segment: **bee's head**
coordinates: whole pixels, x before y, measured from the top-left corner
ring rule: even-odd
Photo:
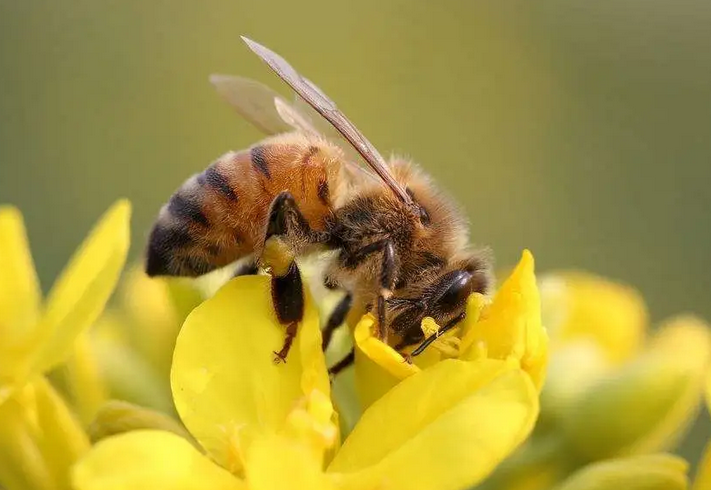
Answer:
[[[441,268],[429,274],[425,274],[417,284],[408,284],[404,289],[395,292],[397,296],[388,301],[395,311],[392,319],[391,328],[401,336],[407,345],[423,341],[423,334],[419,327],[423,317],[432,317],[438,325],[443,326],[461,317],[465,312],[468,298],[474,293],[488,294],[493,287],[493,279],[491,271],[491,260],[486,254],[472,253],[467,257],[454,260]]]

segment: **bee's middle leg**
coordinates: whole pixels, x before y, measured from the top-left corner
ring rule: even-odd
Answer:
[[[325,327],[322,331],[322,348],[325,352],[329,345],[334,331],[345,321],[346,317],[350,310],[353,302],[353,295],[348,291],[339,302],[329,316]],[[354,348],[351,348],[348,354],[342,359],[328,369],[329,375],[334,376],[352,364],[355,357]]]
[[[322,332],[322,348],[324,351],[328,348],[334,332],[345,320],[351,308],[353,299],[352,295],[349,291],[337,304],[329,316]]]
[[[286,235],[292,227],[297,227],[298,231],[306,237],[315,241],[321,238],[310,227],[300,211],[292,195],[288,192],[283,192],[276,196],[271,204],[265,237],[264,249],[260,258],[260,264],[271,270],[271,288],[272,298],[277,318],[281,324],[286,326],[286,336],[282,349],[275,353],[275,362],[285,361],[297,332],[297,325],[303,319],[304,305],[303,285],[300,272],[291,246],[286,240]]]

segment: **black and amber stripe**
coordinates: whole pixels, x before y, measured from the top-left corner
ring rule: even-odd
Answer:
[[[209,221],[201,209],[200,205],[193,196],[183,195],[180,191],[171,197],[168,206],[168,212],[173,216],[179,220],[189,222],[193,222],[205,226],[209,226]]]
[[[238,201],[238,196],[236,192],[225,177],[218,171],[215,164],[214,164],[204,171],[198,179],[200,185],[209,187],[213,189],[222,196],[231,201]]]
[[[257,171],[263,175],[268,179],[271,179],[271,174],[268,161],[267,154],[264,146],[254,146],[250,151],[250,158],[253,166]]]

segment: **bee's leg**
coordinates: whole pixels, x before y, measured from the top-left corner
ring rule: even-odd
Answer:
[[[395,254],[394,247],[391,241],[387,239],[383,239],[368,245],[352,253],[345,261],[346,267],[354,268],[372,254],[381,251],[383,252],[380,277],[380,289],[377,301],[378,333],[378,337],[385,343],[387,343],[387,327],[385,323],[386,302],[391,296],[395,281],[396,269]]]
[[[281,351],[275,352],[275,362],[285,362],[296,334],[298,323],[302,320],[304,307],[303,286],[299,270],[296,262],[292,259],[286,272],[279,274],[273,273],[271,283],[272,298],[278,320],[281,324],[286,326],[286,336]]]
[[[334,332],[340,325],[342,325],[352,305],[352,297],[351,293],[347,293],[339,302],[329,316],[324,329],[322,331],[322,348],[325,352],[327,348]]]
[[[355,357],[355,352],[353,347],[348,354],[340,361],[328,369],[328,372],[331,377],[335,376],[343,370],[353,364]]]
[[[465,318],[466,314],[467,313],[463,312],[457,316],[449,321],[434,334],[430,336],[420,343],[417,348],[415,348],[411,354],[411,358],[419,355],[432,343],[438,338],[445,333],[455,327]]]
[[[297,332],[297,325],[303,319],[304,305],[303,286],[299,269],[296,263],[293,251],[285,239],[290,227],[295,226],[306,236],[315,235],[299,210],[293,197],[289,192],[283,192],[276,196],[271,205],[265,238],[264,249],[260,260],[261,264],[271,270],[271,289],[273,302],[278,320],[281,324],[286,326],[286,336],[282,349],[276,353],[275,362],[285,361]]]

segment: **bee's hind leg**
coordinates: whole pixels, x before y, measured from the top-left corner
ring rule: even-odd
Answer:
[[[355,357],[355,351],[353,347],[346,356],[328,369],[328,372],[331,377],[334,377],[343,370],[353,364]]]
[[[307,221],[300,212],[292,195],[288,192],[281,192],[272,202],[265,237],[264,248],[259,261],[260,265],[271,271],[271,288],[272,298],[277,318],[281,324],[286,326],[286,337],[281,350],[275,352],[275,362],[285,362],[296,334],[298,323],[303,319],[304,305],[303,285],[300,272],[295,260],[294,252],[285,238],[291,227],[296,227],[300,233],[312,241],[321,239],[310,227]]]

